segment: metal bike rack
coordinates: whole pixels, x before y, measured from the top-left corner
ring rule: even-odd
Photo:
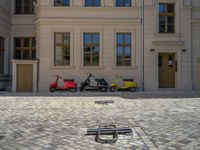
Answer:
[[[132,129],[128,128],[130,127],[117,128],[117,127],[118,126],[110,124],[112,125],[99,125],[99,127],[97,128],[88,129],[86,135],[95,135],[95,141],[102,144],[107,144],[116,143],[119,137],[119,135],[132,135],[133,133]],[[95,101],[95,104],[105,105],[112,104],[115,102],[111,100],[105,100],[103,101]],[[110,135],[113,137],[110,139],[106,139],[101,137],[104,135]]]

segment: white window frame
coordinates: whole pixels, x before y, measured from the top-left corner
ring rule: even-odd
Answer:
[[[51,54],[52,52],[51,64],[50,68],[55,69],[53,68],[58,69],[73,69],[74,67],[74,30],[71,28],[54,28],[56,29],[52,29],[51,34],[52,51]],[[55,66],[54,59],[55,61],[54,55],[55,57],[55,44],[54,37],[55,33],[70,33],[70,65],[68,66]]]
[[[81,63],[81,67],[79,68],[92,69],[99,69],[104,68],[103,63],[103,37],[104,33],[103,35],[104,30],[102,29],[81,29],[81,34],[80,32],[81,36],[80,35],[81,39],[81,43],[80,47],[81,51],[81,59],[80,57]],[[98,32],[99,34],[99,38],[100,36],[99,41],[100,39],[99,44],[99,66],[84,66],[84,35],[85,31],[87,33],[95,33],[93,32],[97,33]]]
[[[134,29],[115,29],[114,32],[114,64],[113,68],[116,69],[136,69],[136,46],[137,48],[136,41],[136,30]],[[129,66],[117,66],[117,57],[116,59],[117,55],[116,53],[117,43],[117,33],[121,33],[119,32],[127,33],[125,32],[130,33],[131,33],[131,65]]]

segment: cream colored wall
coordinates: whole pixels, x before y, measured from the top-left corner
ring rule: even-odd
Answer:
[[[85,73],[90,72],[99,77],[105,77],[110,82],[112,81],[114,74],[118,74],[123,75],[128,78],[135,78],[140,87],[141,67],[141,26],[140,19],[141,13],[140,4],[141,6],[140,0],[133,0],[133,4],[132,8],[114,8],[114,0],[108,0],[102,1],[103,5],[99,8],[87,8],[83,7],[83,1],[74,1],[71,3],[71,7],[52,7],[52,0],[43,0],[38,2],[40,5],[37,10],[36,33],[37,31],[37,42],[39,42],[37,49],[40,60],[39,79],[39,91],[47,91],[49,86],[50,82],[54,80],[54,75],[59,74],[67,78],[75,78],[78,83],[79,83],[86,78]],[[178,66],[178,70],[176,74],[176,89],[181,90],[185,89],[190,90],[192,89],[191,70],[191,51],[190,22],[189,22],[191,15],[189,7],[183,7],[183,3],[176,0],[157,0],[153,1],[146,1],[145,14],[145,90],[158,90],[158,52],[174,52],[177,54]],[[87,30],[96,31],[100,31],[102,35],[102,44],[101,67],[91,69],[82,67],[82,32]],[[72,35],[73,46],[72,51],[72,66],[66,68],[53,66],[53,32],[57,31],[70,31]],[[115,33],[117,30],[122,31],[130,31],[134,32],[133,60],[134,64],[131,68],[117,68],[114,66],[115,62]],[[158,34],[158,2],[172,2],[176,3],[176,34]],[[155,51],[151,53],[150,49],[155,49]],[[186,49],[186,52],[182,52],[182,49]]]
[[[115,74],[125,75],[123,76],[129,78],[133,78],[137,81],[141,80],[140,79],[139,70],[139,61],[138,57],[140,56],[138,49],[140,49],[140,31],[140,25],[137,23],[133,23],[132,25],[128,24],[122,24],[118,25],[114,23],[105,24],[105,22],[97,24],[90,23],[86,24],[76,23],[72,23],[73,25],[70,24],[69,25],[67,21],[59,23],[58,21],[56,25],[49,22],[45,24],[44,22],[40,24],[40,33],[38,33],[40,38],[40,47],[39,45],[40,54],[39,59],[40,57],[39,82],[39,91],[47,91],[49,87],[50,82],[55,80],[55,75],[58,74],[66,78],[74,78],[79,83],[85,79],[87,75],[84,73],[90,72],[99,78],[103,77],[111,82],[112,79]],[[115,31],[125,31],[132,32],[133,37],[132,40],[136,43],[132,48],[132,52],[133,62],[132,67],[116,69],[115,64],[115,55],[114,51],[115,39]],[[101,63],[100,67],[93,67],[91,68],[87,67],[83,67],[82,56],[83,58],[82,47],[82,32],[92,32],[94,31],[100,32],[101,38],[101,59]],[[73,46],[71,50],[73,51],[71,55],[72,62],[72,66],[68,67],[54,67],[53,64],[54,47],[53,40],[53,32],[71,32]]]

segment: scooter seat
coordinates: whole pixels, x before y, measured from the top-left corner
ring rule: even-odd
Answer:
[[[101,85],[107,85],[107,83],[104,78],[100,78],[102,79],[95,79],[95,81],[96,81]]]
[[[133,82],[135,80],[133,79],[123,79],[123,81],[128,81]]]

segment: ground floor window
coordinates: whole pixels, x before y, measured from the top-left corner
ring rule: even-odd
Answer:
[[[99,46],[100,40],[100,36],[98,32],[92,33],[87,33],[85,32],[83,36],[84,38],[83,42],[84,48],[84,66],[99,66],[99,53],[100,49]]]
[[[32,60],[36,59],[36,41],[34,37],[18,37],[14,38],[14,58],[17,59]]]
[[[0,36],[0,73],[4,73],[4,38]]]
[[[55,44],[54,51],[54,65],[57,66],[70,66],[70,33],[68,32],[64,33],[55,33],[54,38],[55,38],[54,43],[55,43],[54,46]]]
[[[119,66],[131,66],[131,33],[127,32],[127,33],[118,32],[116,35],[116,65]]]

